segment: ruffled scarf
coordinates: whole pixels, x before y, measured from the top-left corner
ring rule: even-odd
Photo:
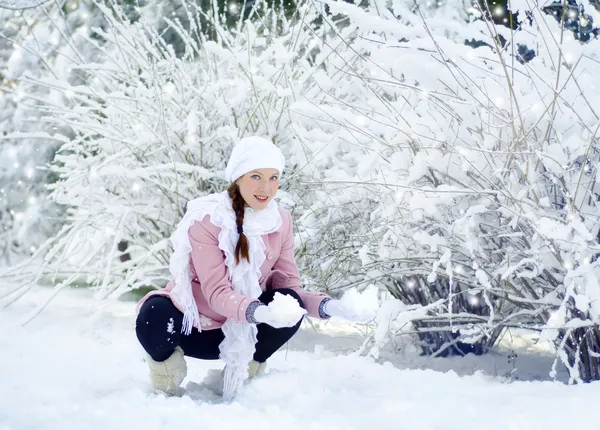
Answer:
[[[226,190],[217,194],[213,194],[198,198],[188,202],[186,213],[170,238],[174,248],[169,267],[174,286],[171,294],[184,310],[182,333],[189,334],[195,325],[200,332],[200,315],[191,291],[192,272],[190,266],[190,254],[192,250],[188,234],[189,229],[195,221],[199,222],[208,214],[212,223],[221,229],[218,238],[218,245],[225,255],[225,261],[233,290],[247,297],[258,298],[262,292],[258,281],[261,275],[260,268],[265,259],[265,246],[261,236],[277,231],[283,222],[277,204],[273,199],[264,210],[256,210],[249,207],[245,209],[243,229],[249,244],[249,262],[243,259],[236,265],[235,260],[235,250],[239,237],[237,231],[236,216]],[[255,324],[243,322],[233,322],[228,318],[222,327],[225,337],[220,346],[220,356],[226,364],[224,373],[223,396],[224,400],[233,400],[247,377],[248,364],[254,357],[257,329]]]

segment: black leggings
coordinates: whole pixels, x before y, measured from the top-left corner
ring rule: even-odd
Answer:
[[[219,345],[225,337],[221,329],[204,330],[200,332],[194,327],[189,335],[181,333],[183,314],[177,309],[169,298],[164,296],[153,296],[146,300],[140,310],[136,322],[136,334],[139,341],[148,354],[156,361],[164,361],[170,356],[178,345],[183,349],[184,355],[199,359],[210,360],[219,359]],[[290,327],[278,328],[262,323],[257,325],[258,332],[254,360],[264,362],[288,341],[298,330],[302,320],[294,326]],[[258,298],[262,303],[267,304],[273,300],[275,291],[266,291]],[[278,289],[281,294],[293,296],[304,309],[304,304],[296,292],[289,289]],[[168,330],[168,326],[173,328]]]

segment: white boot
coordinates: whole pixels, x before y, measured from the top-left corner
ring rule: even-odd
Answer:
[[[255,377],[263,375],[265,372],[266,366],[266,362],[260,363],[254,360],[253,360],[249,363],[248,372],[248,378],[251,379]]]
[[[179,386],[187,374],[187,367],[183,351],[179,345],[167,360],[160,362],[154,361],[147,353],[146,358],[150,372],[151,387],[155,390],[161,391],[170,395],[175,395]]]

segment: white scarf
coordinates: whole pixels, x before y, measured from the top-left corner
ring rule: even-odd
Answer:
[[[227,190],[217,194],[213,194],[198,198],[188,202],[186,213],[170,238],[174,248],[169,267],[172,278],[175,284],[171,294],[184,310],[182,333],[189,334],[195,325],[200,332],[200,318],[197,306],[193,297],[191,284],[192,274],[189,264],[192,247],[189,240],[188,231],[195,221],[201,221],[206,215],[210,215],[210,222],[221,229],[218,238],[218,246],[224,252],[226,265],[233,290],[247,297],[258,298],[262,292],[258,280],[261,275],[260,268],[265,259],[265,246],[261,236],[277,231],[283,222],[277,204],[273,199],[264,210],[256,210],[248,207],[244,211],[243,232],[247,237],[249,245],[249,262],[243,259],[236,266],[235,259],[235,250],[239,237],[237,232],[236,217]],[[224,377],[223,398],[229,401],[235,397],[247,376],[248,364],[254,357],[257,329],[256,324],[241,322],[235,323],[228,319],[222,327],[225,337],[220,346],[220,357],[226,363]]]

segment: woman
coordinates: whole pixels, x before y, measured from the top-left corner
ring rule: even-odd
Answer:
[[[243,138],[233,149],[225,171],[226,178],[230,184],[227,190],[189,201],[186,213],[171,238],[174,249],[170,262],[171,281],[164,289],[151,292],[142,299],[137,309],[136,334],[146,352],[153,389],[173,395],[188,372],[184,356],[207,360],[222,359],[226,362],[223,377],[223,397],[230,400],[234,397],[244,380],[263,372],[268,358],[291,338],[299,328],[303,314],[322,319],[337,316],[351,319],[358,318],[353,310],[322,293],[304,291],[300,284],[300,276],[294,257],[291,214],[279,207],[274,199],[286,163],[281,151],[268,140],[258,137]],[[287,296],[286,307],[276,307],[275,292]],[[295,300],[291,307],[289,296]]]

